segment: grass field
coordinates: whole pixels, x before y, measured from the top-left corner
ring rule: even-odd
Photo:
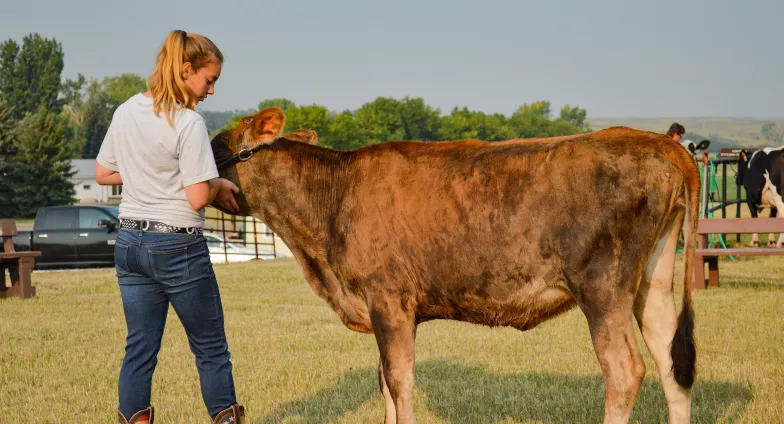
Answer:
[[[222,292],[238,396],[248,409],[249,423],[382,423],[384,405],[378,392],[375,371],[378,355],[373,336],[348,331],[323,301],[315,296],[291,259],[215,266]],[[574,310],[529,332],[487,328],[458,322],[440,321],[423,324],[418,332],[415,401],[415,412],[419,423],[600,423],[603,411],[603,383],[582,313]],[[116,405],[116,381],[123,354],[125,330],[118,288],[111,269],[70,272],[36,272],[33,277],[39,295],[30,300],[8,299],[0,302],[0,423],[111,423]],[[722,287],[695,293],[698,378],[693,391],[693,423],[784,423],[784,280],[783,258],[754,258],[722,263]],[[156,423],[209,423],[200,395],[196,369],[182,327],[171,312],[154,380],[153,403],[157,410]],[[666,405],[653,362],[645,350],[647,375],[631,421],[655,424],[666,421]],[[683,264],[679,264],[676,279],[680,281]]]

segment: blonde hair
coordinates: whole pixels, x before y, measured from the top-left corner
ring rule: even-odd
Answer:
[[[147,80],[147,86],[153,97],[154,112],[157,116],[162,111],[172,127],[174,117],[181,107],[194,109],[198,100],[193,92],[186,86],[182,76],[182,67],[184,63],[190,62],[195,72],[210,63],[222,64],[224,59],[222,54],[215,44],[206,37],[196,34],[189,34],[181,30],[175,30],[169,33],[158,54],[154,71],[150,74]]]

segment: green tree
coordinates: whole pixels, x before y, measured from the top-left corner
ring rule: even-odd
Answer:
[[[397,140],[406,140],[406,131],[401,111],[403,107],[402,102],[393,98],[381,97],[377,97],[374,101],[363,104],[355,113],[355,118],[363,135],[363,139],[369,144],[386,141]]]
[[[438,135],[438,140],[448,140],[477,139],[487,141],[495,141],[511,139],[517,136],[508,125],[508,120],[504,115],[499,113],[488,115],[480,111],[473,111],[464,106],[462,109],[455,107],[450,114],[441,118],[440,129]]]
[[[494,114],[485,116],[484,132],[481,136],[481,140],[493,141],[497,141],[513,139],[517,136],[513,130],[509,125],[508,120],[503,114],[496,113]]]
[[[326,107],[318,105],[300,106],[285,98],[268,99],[261,102],[258,108],[279,107],[284,110],[287,120],[284,132],[299,129],[311,129],[318,133],[320,145],[342,150],[355,148],[384,141],[403,140],[447,140],[478,139],[488,141],[495,141],[519,138],[565,135],[589,131],[585,109],[568,106],[562,108],[560,117],[552,121],[550,101],[541,101],[523,105],[508,118],[500,113],[489,114],[464,108],[454,108],[449,115],[442,116],[441,111],[426,104],[423,99],[406,97],[401,100],[385,97],[379,97],[372,101],[365,103],[356,111],[345,110],[339,113],[332,113]],[[221,131],[233,128],[243,114],[221,129]]]
[[[319,145],[340,150],[348,150],[357,148],[365,145],[363,135],[355,118],[351,111],[347,110],[333,116],[329,123],[329,127],[328,131],[329,135],[326,140],[322,139],[320,135],[319,141]]]
[[[73,200],[74,190],[71,178],[74,174],[70,161],[73,155],[72,146],[65,137],[65,122],[61,116],[54,113],[41,104],[35,114],[29,115],[18,124],[14,131],[14,148],[16,152],[7,163],[7,179],[12,189],[12,203],[15,216],[32,217],[40,207],[54,205],[70,204]]]
[[[467,139],[480,139],[485,132],[485,127],[486,115],[482,112],[469,110],[467,107],[459,108],[455,106],[449,115],[442,117],[438,135],[439,140],[453,141]]]
[[[116,108],[133,96],[146,90],[146,81],[138,75],[126,73],[119,76],[104,78],[100,83],[95,80],[91,81],[86,90],[85,101],[79,103],[78,96],[73,96],[72,104],[77,105],[72,108],[66,107],[66,111],[72,110],[69,117],[71,123],[76,122],[76,129],[74,138],[82,143],[75,143],[76,147],[82,145],[81,154],[83,158],[96,158]]]
[[[290,132],[299,129],[308,129],[316,131],[320,140],[324,140],[324,142],[329,142],[330,138],[329,130],[330,116],[329,110],[323,106],[314,104],[306,106],[290,106],[285,113],[286,119],[284,129],[284,133]]]
[[[0,101],[0,157],[3,155],[9,155],[14,151],[13,146],[13,138],[14,130],[16,126],[16,122],[13,117],[13,111],[6,101]]]
[[[441,121],[440,110],[427,105],[422,98],[413,98],[405,97],[399,106],[399,114],[401,118],[404,132],[403,140],[438,140],[438,131]]]
[[[87,84],[87,79],[81,74],[79,74],[76,80],[67,79],[61,86],[61,100],[63,103],[63,109],[61,114],[66,123],[65,136],[73,145],[73,151],[80,157],[85,143],[84,130],[85,120],[84,91]]]
[[[108,102],[115,108],[126,101],[133,96],[146,91],[146,80],[141,76],[131,73],[125,73],[119,76],[105,77],[100,84],[100,91],[105,95]]]
[[[560,118],[564,120],[573,126],[578,130],[582,132],[590,132],[590,127],[586,121],[586,117],[587,113],[586,110],[578,107],[571,107],[567,104],[561,109],[560,114]]]
[[[11,170],[9,162],[12,156],[16,152],[14,139],[16,122],[14,121],[11,108],[5,101],[0,101],[0,205],[5,205],[0,210],[0,217],[6,218],[14,216],[15,211],[13,207],[14,206],[12,185],[9,179],[9,174]]]
[[[61,84],[61,100],[64,106],[64,107],[77,108],[83,104],[84,98],[83,90],[87,85],[87,81],[84,75],[79,73],[76,80],[66,79],[66,81]]]
[[[538,101],[531,104],[525,104],[519,107],[511,116],[508,123],[516,137],[522,138],[543,137],[553,136],[554,134],[550,118],[551,110],[549,101]]]
[[[61,44],[54,39],[46,39],[36,33],[24,36],[21,48],[12,38],[0,44],[0,100],[6,100],[13,109],[13,115],[16,120],[21,120],[27,113],[35,113],[40,105],[56,113],[60,112],[62,104],[59,98],[61,87],[61,75],[64,65],[64,56]]]
[[[580,133],[584,131],[574,125],[569,121],[562,118],[558,118],[552,122],[551,128],[552,128],[551,134],[554,136],[562,136],[576,134]]]
[[[297,107],[293,101],[285,98],[274,98],[272,99],[266,99],[260,102],[257,110],[262,110],[271,107],[277,107],[281,109],[285,114],[289,108]]]

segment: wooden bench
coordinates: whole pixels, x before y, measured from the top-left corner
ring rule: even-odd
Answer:
[[[759,248],[751,247],[729,248],[708,248],[708,234],[779,233],[784,231],[784,219],[778,218],[737,218],[735,219],[700,219],[698,226],[698,244],[695,256],[695,289],[704,289],[710,286],[719,287],[719,273],[718,260],[720,256],[765,256],[784,255],[784,248]],[[708,266],[707,287],[704,267],[706,262]]]
[[[5,220],[0,220],[0,236],[3,246],[3,252],[0,252],[0,298],[6,298],[16,296],[23,298],[29,298],[35,296],[36,291],[31,282],[31,276],[35,261],[35,257],[41,256],[41,252],[37,251],[25,252],[16,252],[13,243],[13,237],[18,234],[15,221]],[[6,269],[10,272],[11,287],[6,287],[5,273]]]

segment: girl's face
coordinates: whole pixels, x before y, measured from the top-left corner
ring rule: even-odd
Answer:
[[[190,62],[186,62],[183,66],[182,76],[185,83],[197,98],[197,103],[205,100],[208,95],[214,94],[214,86],[220,75],[222,66],[218,63],[214,62],[210,62],[198,70],[194,70]]]

